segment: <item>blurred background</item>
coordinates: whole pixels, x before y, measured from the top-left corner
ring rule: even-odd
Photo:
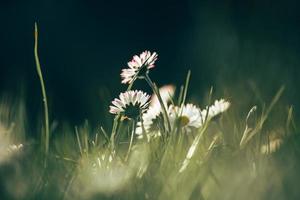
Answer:
[[[212,85],[215,89],[217,94],[226,95],[238,103],[258,93],[263,100],[268,100],[274,95],[281,85],[285,85],[286,89],[284,95],[286,103],[295,105],[297,114],[300,96],[297,92],[300,82],[300,20],[299,5],[298,1],[284,0],[271,1],[263,0],[252,0],[198,1],[194,0],[178,1],[171,0],[133,1],[62,0],[0,0],[0,20],[1,24],[0,41],[0,95],[24,97],[30,122],[35,125],[37,119],[41,118],[42,105],[39,81],[36,73],[33,52],[33,39],[34,21],[39,25],[39,51],[50,104],[51,118],[80,125],[86,118],[93,124],[105,123],[109,102],[127,87],[120,84],[120,73],[132,56],[146,50],[155,51],[160,55],[156,67],[151,72],[151,78],[160,85],[172,83],[178,86],[183,83],[188,69],[192,70],[190,94],[201,100]],[[149,91],[143,81],[138,81],[137,87]]]

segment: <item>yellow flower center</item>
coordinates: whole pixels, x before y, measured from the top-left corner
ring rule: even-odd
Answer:
[[[179,119],[179,125],[182,126],[182,127],[187,125],[190,121],[188,117],[186,116],[180,116]]]

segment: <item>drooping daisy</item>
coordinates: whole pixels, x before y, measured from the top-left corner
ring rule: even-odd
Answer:
[[[187,133],[189,133],[196,129],[200,128],[203,124],[203,122],[200,109],[196,106],[192,104],[186,104],[181,108],[177,106],[172,106],[172,104],[169,108],[169,115],[171,123],[171,125],[177,125],[181,128]]]
[[[219,99],[221,100],[215,100],[214,104],[210,106],[208,106],[210,107],[201,111],[202,116],[205,120],[205,118],[207,114],[207,110],[209,110],[208,113],[209,111],[207,118],[212,118],[226,111],[230,106],[230,102],[223,99]]]
[[[141,122],[138,123],[138,126],[136,130],[136,134],[138,134],[141,138],[143,133],[143,128],[146,132],[147,136],[151,137],[152,136],[156,137],[161,135],[160,133],[161,129],[165,126],[162,114],[162,111],[161,106],[157,97],[154,93],[151,97],[151,102],[149,108],[146,113],[144,113],[142,117],[143,123],[143,127]],[[167,85],[162,87],[158,90],[164,103],[166,107],[169,102],[174,95],[175,91],[175,87],[172,85]]]
[[[143,138],[143,131],[145,131],[145,135],[146,133],[148,139],[153,136],[156,137],[162,135],[160,134],[161,128],[165,125],[161,124],[163,123],[163,119],[160,107],[149,107],[149,109],[143,114],[142,118],[143,122],[138,122],[136,130],[136,134],[137,134],[139,138]]]
[[[110,106],[110,110],[109,112],[113,114],[123,114],[125,118],[135,119],[139,117],[141,113],[144,113],[148,107],[149,103],[149,100],[150,96],[145,93],[144,92],[135,90],[136,91],[127,91],[119,95],[119,98],[115,98],[112,102],[113,105]]]
[[[122,81],[123,84],[132,83],[135,79],[140,77],[144,75],[148,70],[154,67],[155,67],[155,60],[156,62],[158,56],[156,52],[151,53],[150,51],[145,51],[141,53],[139,57],[138,55],[133,56],[132,60],[128,62],[128,67],[130,67],[126,69],[122,69],[121,75]]]

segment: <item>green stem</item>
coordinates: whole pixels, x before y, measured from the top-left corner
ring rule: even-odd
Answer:
[[[168,128],[168,132],[172,131],[171,130],[171,126],[167,112],[165,105],[166,104],[164,104],[158,89],[155,85],[151,80],[149,76],[148,75],[147,73],[145,76],[145,80],[146,80],[148,84],[156,95],[162,108],[164,117],[166,122],[167,122]]]
[[[130,91],[133,85],[134,81],[132,81],[127,88],[127,90],[125,91]]]
[[[118,124],[119,120],[119,117],[121,116],[117,115],[114,120],[112,131],[111,138],[110,136],[111,148],[111,149],[114,154],[115,148],[115,138]]]
[[[133,142],[133,139],[136,132],[136,120],[134,120],[132,121],[133,125],[132,126],[133,130],[131,132],[131,136],[128,150],[125,158],[125,162],[128,160],[131,150]]]
[[[140,114],[140,119],[142,131],[143,139],[147,144],[148,140],[148,139],[145,128],[144,127],[143,121],[142,114]]]
[[[36,22],[35,24],[35,32],[34,37],[35,35],[34,54],[35,58],[36,68],[39,78],[40,81],[43,98],[44,110],[45,128],[45,153],[46,157],[48,155],[49,147],[49,140],[50,136],[49,131],[49,120],[48,107],[46,91],[43,77],[41,69],[41,67],[38,54],[38,30]]]

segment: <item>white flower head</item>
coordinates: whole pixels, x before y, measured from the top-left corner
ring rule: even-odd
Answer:
[[[264,154],[268,154],[276,152],[280,147],[282,145],[283,141],[281,138],[273,138],[275,139],[271,139],[267,144],[263,144],[260,149],[261,153]]]
[[[127,91],[119,95],[119,98],[115,98],[112,102],[113,105],[110,106],[110,110],[109,112],[113,114],[122,114],[126,117],[131,119],[135,119],[139,117],[140,113],[144,113],[148,107],[149,103],[149,100],[150,96],[145,93],[144,92],[135,90],[136,91]]]
[[[139,138],[143,138],[143,132],[144,130],[148,137],[149,140],[151,136],[157,137],[155,136],[160,136],[161,127],[163,127],[162,122],[163,124],[163,120],[160,107],[158,107],[150,106],[148,110],[142,116],[143,123],[142,121],[138,122],[136,132],[137,135],[139,135]]]
[[[166,85],[159,88],[159,93],[165,105],[166,106],[169,101],[173,98],[175,91],[175,86],[173,85]],[[151,97],[151,101],[150,106],[159,107],[161,106],[157,97],[154,93]]]
[[[144,113],[142,117],[143,123],[143,127],[141,122],[138,123],[138,126],[136,130],[136,134],[138,134],[142,139],[143,128],[147,134],[147,136],[152,136],[156,137],[161,135],[160,130],[161,132],[161,128],[165,127],[166,124],[164,124],[162,115],[162,109],[158,99],[156,95],[154,93],[151,97],[150,105],[148,110]],[[167,105],[173,97],[175,92],[175,86],[171,85],[165,85],[159,89],[159,92],[161,96],[162,100],[166,107],[167,107]]]
[[[14,144],[10,136],[11,134],[12,128],[6,128],[0,121],[0,164],[1,164],[8,161],[15,155],[21,152],[22,148],[23,148],[23,144]]]
[[[7,149],[7,153],[15,153],[19,151],[23,148],[23,144],[16,144],[18,145],[14,144],[12,144],[8,146]]]
[[[143,51],[139,56],[137,55],[133,56],[132,60],[128,62],[128,67],[130,68],[122,69],[121,76],[123,85],[124,84],[131,83],[137,78],[148,72],[148,70],[154,67],[155,67],[155,60],[156,62],[158,56],[156,52],[151,53],[150,51]]]
[[[226,111],[230,106],[230,102],[223,99],[219,99],[221,100],[215,100],[214,104],[210,106],[208,110],[209,110],[208,118],[212,118]],[[203,110],[202,111],[202,115],[205,119],[207,113],[207,109]]]
[[[203,121],[200,109],[196,106],[192,104],[187,104],[180,108],[181,107],[171,105],[169,108],[169,116],[171,124],[171,125],[175,125],[176,124],[181,128],[187,133],[189,133],[196,129],[200,128],[203,124]]]

